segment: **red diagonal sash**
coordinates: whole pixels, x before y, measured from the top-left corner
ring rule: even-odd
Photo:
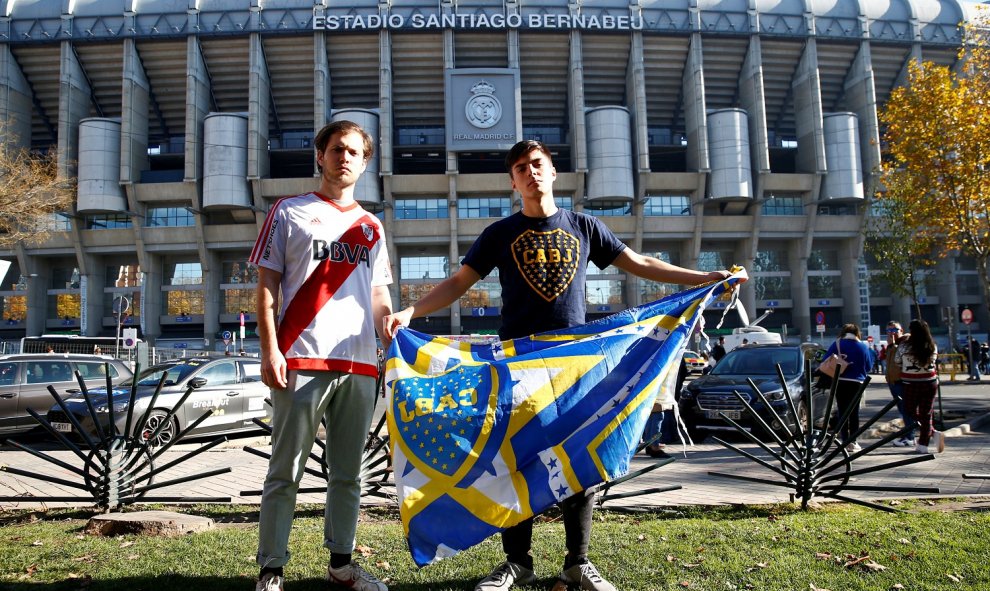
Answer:
[[[332,297],[360,263],[357,259],[352,262],[347,260],[334,261],[329,257],[318,265],[297,292],[283,314],[277,332],[278,349],[285,354],[322,308]],[[370,239],[366,237],[361,227],[362,221],[367,218],[363,216],[338,238],[337,242],[348,246],[356,254],[361,246],[369,248],[369,265],[373,263],[370,250],[377,240],[377,227],[373,224],[368,224],[374,230]]]

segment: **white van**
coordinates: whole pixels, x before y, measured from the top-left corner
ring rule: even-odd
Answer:
[[[731,335],[724,335],[724,347],[727,352],[743,344],[744,340],[751,344],[778,344],[782,343],[782,338],[779,333],[771,332],[760,326],[750,326],[733,329]]]

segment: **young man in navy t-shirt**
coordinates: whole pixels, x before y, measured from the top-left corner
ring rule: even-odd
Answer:
[[[505,340],[586,323],[586,271],[589,260],[602,270],[611,264],[628,273],[651,280],[684,285],[695,285],[730,277],[730,271],[700,272],[679,267],[637,253],[624,245],[598,218],[557,208],[553,196],[553,183],[557,175],[548,148],[539,141],[523,140],[510,149],[505,161],[513,189],[522,196],[522,210],[488,226],[474,243],[456,273],[432,289],[426,296],[407,308],[385,318],[385,332],[390,339],[399,326],[407,326],[412,319],[449,306],[494,269],[498,267],[502,301],[500,337]],[[585,491],[561,501],[567,551],[559,581],[591,591],[615,591],[615,587],[603,578],[587,557],[592,521],[593,491]],[[476,586],[476,591],[505,590],[515,584],[526,585],[535,581],[531,551],[533,519],[528,520],[502,531],[503,548],[508,558]]]

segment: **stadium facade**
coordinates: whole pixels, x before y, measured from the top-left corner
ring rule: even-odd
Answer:
[[[501,163],[506,149],[519,138],[538,138],[551,147],[559,175],[555,189],[560,205],[600,216],[631,247],[683,266],[711,269],[743,264],[753,277],[740,294],[750,311],[774,310],[764,325],[812,337],[823,324],[830,335],[845,321],[878,324],[911,317],[909,303],[867,277],[878,264],[863,258],[863,226],[880,159],[878,111],[915,58],[955,66],[960,37],[957,25],[971,17],[976,4],[945,0],[698,0],[492,1],[354,0],[8,0],[0,3],[0,110],[6,143],[57,152],[62,173],[79,180],[75,208],[58,217],[50,240],[0,253],[14,264],[0,288],[3,308],[0,340],[51,332],[114,334],[117,308],[126,303],[121,322],[164,346],[211,348],[223,332],[253,327],[255,272],[244,263],[266,212],[276,198],[314,189],[313,131],[337,117],[356,120],[374,133],[380,147],[359,189],[360,201],[384,220],[396,277],[394,304],[403,306],[451,273],[485,225],[519,208]],[[973,262],[955,256],[924,279],[923,315],[935,326],[943,326],[942,313],[972,306],[979,326],[988,326]],[[491,330],[498,326],[498,280],[490,276],[450,309],[418,321],[428,332],[457,334]],[[593,267],[588,286],[589,316],[601,316],[677,289]],[[719,320],[719,310],[708,312],[709,328]]]

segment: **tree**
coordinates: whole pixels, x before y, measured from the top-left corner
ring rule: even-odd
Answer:
[[[910,64],[907,85],[894,89],[880,118],[884,127],[885,160],[881,170],[881,190],[877,197],[881,206],[898,215],[902,229],[895,222],[889,230],[912,245],[900,244],[914,255],[940,258],[957,252],[975,258],[984,294],[990,294],[990,152],[990,34],[985,15],[978,20],[962,25],[963,41],[959,53],[960,67],[956,70],[929,62]],[[990,310],[990,297],[985,300]]]
[[[909,179],[899,179],[891,183],[886,193],[866,221],[866,248],[878,264],[870,266],[874,271],[872,277],[889,285],[893,294],[910,298],[914,306],[917,319],[922,317],[919,301],[920,293],[920,275],[936,265],[937,245],[932,243],[935,233],[919,231],[916,224],[905,222],[913,219],[913,212],[908,209],[904,200],[893,194],[897,191],[915,192]],[[896,171],[890,177],[896,176]]]
[[[23,243],[36,244],[44,241],[51,231],[53,217],[56,213],[70,210],[74,201],[75,191],[74,182],[59,177],[55,150],[43,154],[14,146],[8,139],[6,144],[0,143],[0,247],[7,248]]]

